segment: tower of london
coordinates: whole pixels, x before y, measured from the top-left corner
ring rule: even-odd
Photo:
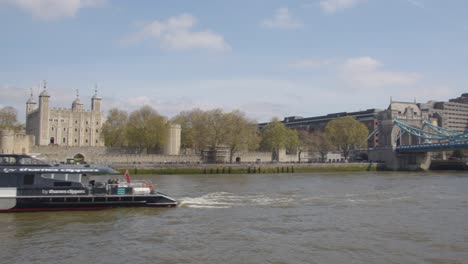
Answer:
[[[34,145],[39,146],[53,145],[64,146],[104,146],[104,141],[101,132],[102,126],[105,121],[104,115],[101,109],[101,103],[102,99],[97,95],[97,89],[91,99],[91,110],[85,110],[78,93],[76,98],[72,103],[71,108],[50,108],[50,99],[51,98],[44,83],[44,88],[38,98],[38,103],[34,100],[32,92],[30,97],[26,104],[26,133],[34,136]]]

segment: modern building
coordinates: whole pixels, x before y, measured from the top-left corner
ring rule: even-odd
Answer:
[[[281,121],[286,127],[299,130],[306,130],[310,132],[319,131],[323,131],[328,122],[334,119],[341,117],[350,116],[354,117],[361,122],[368,128],[370,137],[368,140],[368,147],[372,148],[376,146],[378,142],[378,138],[379,134],[376,130],[378,123],[377,119],[378,115],[382,110],[376,109],[369,109],[364,111],[350,112],[346,112],[334,113],[322,116],[310,117],[305,118],[296,116],[286,117]],[[257,125],[261,131],[269,123],[261,123]]]
[[[47,91],[45,84],[43,90],[39,96],[39,103],[37,104],[33,97],[33,93],[26,103],[26,133],[35,136],[35,146],[59,145],[60,146],[104,146],[104,142],[101,132],[102,126],[105,121],[104,114],[101,110],[101,99],[97,94],[97,89],[91,99],[91,110],[85,110],[78,94],[76,98],[72,103],[71,108],[50,108],[50,96]]]
[[[459,97],[454,99],[450,99],[449,102],[433,102],[428,104],[432,106],[431,112],[432,112],[434,117],[437,118],[439,126],[455,131],[464,132],[468,132],[468,93],[464,93]]]

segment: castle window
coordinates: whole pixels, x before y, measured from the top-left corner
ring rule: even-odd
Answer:
[[[98,129],[96,129],[96,133],[98,133]]]
[[[96,122],[96,125],[99,125],[99,122]]]
[[[89,123],[87,120],[86,122],[87,126]]]
[[[75,128],[75,132],[79,131],[77,130],[79,129]]]
[[[86,138],[85,143],[88,143],[88,140]]]
[[[66,138],[64,137],[62,141],[64,143],[66,143]]]
[[[53,119],[49,119],[49,121],[53,121]]]
[[[54,131],[54,127],[51,127],[51,130]]]
[[[96,145],[98,142],[98,140],[96,140]]]
[[[63,131],[66,131],[66,128],[64,128]]]
[[[77,143],[77,139],[75,139],[74,142]]]
[[[75,121],[76,124],[78,124],[78,121]]]
[[[88,132],[88,129],[86,127],[85,132]]]

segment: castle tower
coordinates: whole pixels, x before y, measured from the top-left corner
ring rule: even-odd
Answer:
[[[83,109],[83,104],[82,104],[80,99],[79,96],[79,91],[77,90],[76,89],[77,93],[77,98],[73,101],[72,106],[72,111],[82,111]]]
[[[47,91],[46,85],[46,81],[44,81],[43,91],[40,93],[39,98],[39,114],[38,125],[39,129],[37,131],[35,135],[36,141],[36,145],[45,145],[49,144],[49,113],[50,109],[49,102],[50,97]]]
[[[177,124],[170,124],[169,133],[168,143],[165,145],[164,150],[164,154],[167,155],[178,155],[180,154],[181,140],[181,126]]]
[[[26,114],[28,114],[34,111],[35,109],[36,111],[37,104],[33,97],[33,93],[31,88],[31,92],[30,97],[26,103]]]
[[[97,84],[95,87],[95,93],[92,98],[91,101],[91,110],[95,112],[100,112],[101,110],[101,98],[98,96],[97,91]]]

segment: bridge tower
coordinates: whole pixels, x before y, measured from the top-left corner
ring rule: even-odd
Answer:
[[[422,123],[424,120],[429,121],[429,114],[427,110],[421,110],[416,103],[400,102],[391,102],[388,108],[380,113],[378,117],[378,126],[379,134],[377,147],[369,151],[369,160],[384,162],[386,169],[393,170],[427,170],[430,165],[430,156],[428,152],[408,153],[396,153],[396,147],[402,145],[408,145],[422,143],[420,138],[410,134],[404,134],[402,130],[393,122],[395,119],[400,120],[411,126],[422,128]]]

